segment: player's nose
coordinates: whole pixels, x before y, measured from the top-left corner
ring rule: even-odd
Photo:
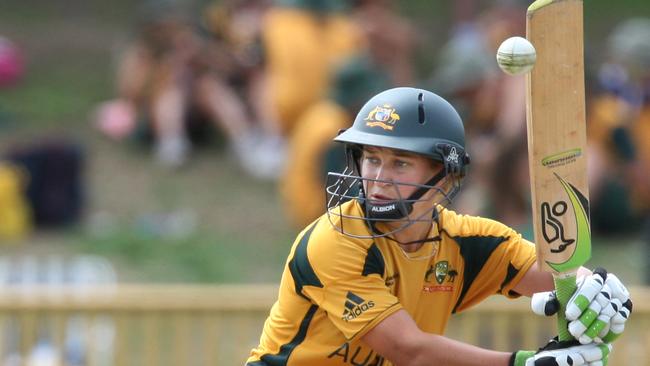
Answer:
[[[376,180],[376,184],[383,186],[392,185],[393,183],[393,179],[391,171],[385,165],[381,165],[381,166],[377,168],[374,179]]]

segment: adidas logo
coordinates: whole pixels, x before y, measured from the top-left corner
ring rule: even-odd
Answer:
[[[344,311],[342,317],[343,320],[348,321],[355,319],[363,313],[376,305],[374,304],[373,300],[367,301],[355,294],[350,291],[348,291],[346,298]]]

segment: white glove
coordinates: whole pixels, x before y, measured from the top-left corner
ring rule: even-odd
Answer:
[[[623,331],[627,320],[632,310],[632,302],[629,296],[629,292],[616,276],[601,268],[597,268],[590,276],[581,277],[578,281],[578,287],[567,304],[565,315],[569,322],[568,327],[569,332],[583,344],[594,342],[601,343],[609,343],[616,339]],[[531,303],[532,308],[535,313],[541,315],[553,315],[558,311],[559,307],[554,291],[534,294]]]
[[[537,352],[527,351],[521,351],[514,353],[510,363],[511,366],[603,366],[607,364],[608,357],[612,349],[611,344],[600,344],[592,343],[585,345],[580,345],[576,341],[560,342],[555,338]]]

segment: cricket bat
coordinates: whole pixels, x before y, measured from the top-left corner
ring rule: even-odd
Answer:
[[[527,38],[534,46],[537,52],[537,60],[533,69],[526,76],[526,89],[527,131],[534,231],[538,262],[542,269],[553,273],[557,296],[561,306],[558,315],[558,335],[560,340],[572,340],[564,314],[566,305],[576,288],[576,275],[578,268],[589,260],[591,253],[591,241],[588,191],[587,158],[583,36],[583,0],[537,0],[527,9]]]

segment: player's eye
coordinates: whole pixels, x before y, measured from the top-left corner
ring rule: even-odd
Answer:
[[[373,156],[366,155],[365,154],[364,159],[368,164],[373,165],[378,165],[381,163],[379,159]]]
[[[405,168],[411,165],[410,164],[408,161],[402,160],[395,160],[394,165],[398,168]]]

